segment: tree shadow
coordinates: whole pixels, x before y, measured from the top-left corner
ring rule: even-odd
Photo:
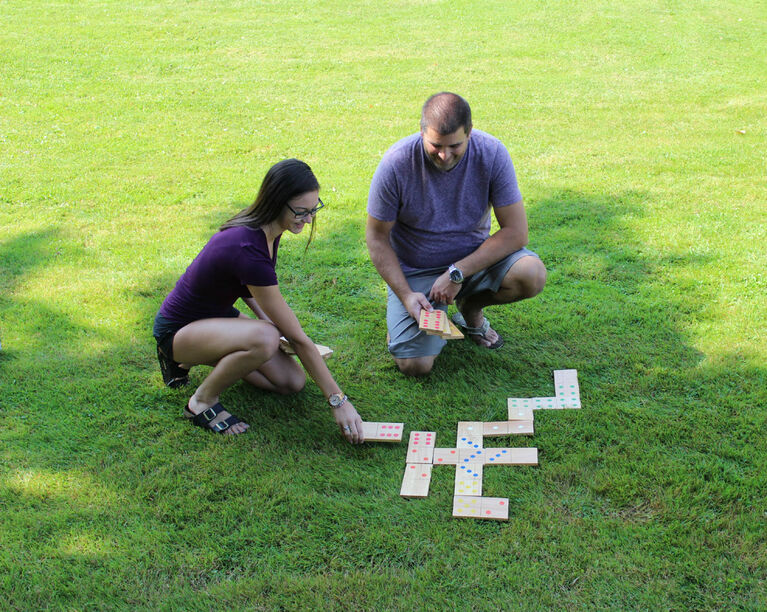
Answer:
[[[504,349],[490,352],[467,341],[449,343],[429,378],[408,380],[397,371],[385,348],[385,286],[368,259],[363,237],[364,207],[356,217],[328,224],[305,253],[303,240],[285,240],[277,267],[282,292],[313,339],[336,350],[327,365],[367,420],[404,421],[407,429],[436,431],[439,446],[452,446],[457,420],[499,420],[505,417],[507,396],[547,396],[553,392],[552,369],[577,368],[584,409],[537,413],[534,439],[511,439],[511,446],[537,445],[541,463],[538,470],[488,471],[487,494],[515,495],[516,510],[542,525],[560,524],[590,541],[588,520],[607,520],[617,533],[640,521],[676,525],[681,511],[701,520],[720,519],[721,536],[706,535],[715,552],[734,540],[733,518],[763,502],[766,444],[752,435],[764,425],[765,366],[727,353],[705,360],[686,331],[685,319],[698,317],[712,290],[697,285],[682,293],[667,292],[668,279],[707,260],[681,251],[662,256],[647,251],[631,230],[631,221],[642,218],[647,195],[635,192],[606,196],[563,191],[528,203],[532,244],[550,270],[546,290],[534,300],[488,310],[488,317],[507,340]],[[130,319],[108,333],[78,323],[52,307],[5,293],[3,308],[26,311],[24,359],[3,359],[0,501],[15,510],[4,532],[31,534],[23,547],[18,536],[5,562],[18,581],[76,575],[96,568],[104,577],[88,596],[121,599],[121,582],[138,575],[177,591],[202,578],[214,584],[229,576],[258,574],[265,566],[236,556],[244,538],[294,572],[305,571],[304,547],[345,551],[347,566],[366,568],[366,547],[379,546],[383,556],[429,565],[426,553],[407,551],[407,537],[372,542],[361,527],[359,542],[328,526],[313,526],[297,515],[339,505],[350,518],[366,506],[373,491],[389,525],[398,508],[403,446],[352,448],[340,440],[320,392],[311,382],[303,392],[288,398],[237,385],[225,393],[225,403],[256,426],[248,435],[232,440],[191,429],[179,416],[190,389],[175,391],[162,386],[150,325],[161,302],[183,270],[162,270],[114,295],[136,305]],[[16,265],[1,276],[5,287],[16,286],[29,271],[51,262],[50,230],[16,240],[8,251]],[[394,532],[424,529],[419,512],[399,512]],[[732,544],[748,559],[757,521],[740,526],[748,536]],[[687,570],[702,585],[714,553],[702,553],[701,571]],[[211,212],[211,225],[200,230],[201,246],[225,216]],[[300,547],[287,544],[296,524],[302,525]],[[212,549],[201,535],[213,532],[225,535]],[[39,568],[19,550],[50,560]],[[697,537],[701,525],[669,538]],[[179,555],[176,563],[159,562],[158,555]],[[604,546],[614,546],[610,533],[597,537]],[[72,592],[58,602],[83,602]],[[434,490],[433,497],[446,501],[446,491]],[[652,540],[640,536],[642,546],[652,549]],[[193,386],[205,374],[193,372]],[[478,531],[481,542],[494,534]],[[262,514],[254,524],[253,507]],[[98,548],[105,539],[115,546]]]
[[[0,243],[0,311],[6,312],[2,319],[4,327],[9,325],[31,319],[39,323],[38,328],[44,325],[45,317],[37,313],[29,313],[25,307],[24,316],[14,316],[13,310],[19,311],[13,297],[18,286],[31,271],[45,266],[57,256],[58,251],[53,245],[54,240],[60,235],[58,228],[51,227],[15,236]],[[0,328],[0,342],[4,342],[4,347],[0,353],[0,364],[18,358],[20,351],[7,340],[7,328]]]
[[[56,249],[53,245],[54,240],[60,235],[59,229],[54,227],[43,229],[19,235],[0,243],[0,290],[1,288],[0,299],[6,298],[22,278],[33,269],[43,267],[56,256]]]

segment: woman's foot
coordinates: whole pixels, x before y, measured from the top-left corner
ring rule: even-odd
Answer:
[[[190,420],[195,425],[209,430],[218,433],[233,435],[245,433],[250,426],[230,413],[218,402],[212,405],[207,405],[199,401],[193,396],[184,410],[184,416]]]

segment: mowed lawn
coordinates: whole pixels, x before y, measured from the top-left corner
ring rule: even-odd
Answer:
[[[495,610],[583,609],[760,610],[767,609],[767,255],[767,5],[762,1],[597,2],[281,1],[56,2],[5,0],[0,4],[0,606],[4,610],[414,609]],[[278,397],[238,385],[223,394],[223,403],[254,426],[247,435],[229,439],[191,428],[180,415],[189,393],[163,387],[150,328],[162,298],[221,222],[252,201],[267,167],[288,156],[311,164],[323,187],[317,237],[305,252],[306,236],[285,236],[278,265],[281,289],[314,341],[335,348],[328,365],[365,420],[405,422],[406,430],[435,431],[438,446],[453,446],[457,421],[504,419],[507,398],[551,395],[554,369],[578,369],[583,409],[536,412],[535,436],[495,440],[487,445],[538,447],[540,466],[486,468],[483,493],[511,499],[508,523],[451,519],[453,467],[435,468],[428,499],[407,501],[399,497],[406,444],[351,447],[340,438],[319,390],[311,381],[297,397]],[[498,136],[511,150],[528,213],[531,243],[550,270],[545,292],[528,302],[486,311],[507,346],[492,353],[467,342],[450,342],[431,377],[409,381],[397,372],[384,347],[385,286],[369,261],[363,237],[368,182],[385,149],[417,128],[421,103],[439,90],[457,91],[471,102],[476,127]]]

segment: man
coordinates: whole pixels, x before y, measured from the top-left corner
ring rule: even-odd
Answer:
[[[478,345],[492,349],[501,347],[503,339],[489,324],[482,310],[486,306],[510,303],[537,295],[545,287],[546,269],[536,254],[525,248],[528,241],[527,219],[511,159],[501,141],[472,127],[470,105],[460,96],[444,91],[429,98],[422,108],[421,131],[396,143],[385,154],[374,175],[369,195],[366,240],[372,262],[389,287],[387,310],[389,348],[399,369],[406,375],[428,375],[446,341],[439,336],[426,334],[417,328],[420,311],[455,303],[459,311],[453,319]],[[491,207],[501,228],[490,236]]]

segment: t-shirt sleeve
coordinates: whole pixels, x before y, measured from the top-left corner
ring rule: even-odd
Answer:
[[[233,263],[233,273],[242,285],[265,286],[272,286],[278,284],[275,268],[273,263],[265,247],[251,242],[241,242],[239,252]]]
[[[389,157],[385,156],[380,163],[373,176],[369,193],[367,211],[369,215],[380,221],[391,222],[397,219],[399,204],[399,197],[396,174]]]
[[[515,170],[509,153],[505,146],[499,142],[496,154],[494,159],[493,170],[491,178],[490,195],[490,202],[495,207],[503,207],[523,200],[518,185]]]

